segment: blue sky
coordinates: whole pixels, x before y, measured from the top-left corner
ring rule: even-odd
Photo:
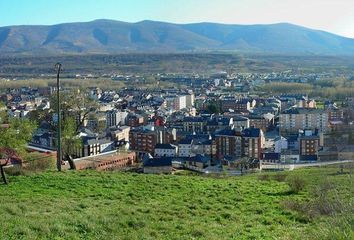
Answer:
[[[96,19],[112,19],[133,22],[141,21],[146,19],[179,23],[194,22],[212,22],[244,24],[288,22],[308,27],[319,29],[354,38],[354,0],[56,0],[0,0],[0,26],[31,24],[53,24],[66,22],[89,21]]]

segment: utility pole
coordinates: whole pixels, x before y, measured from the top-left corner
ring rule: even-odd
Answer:
[[[60,63],[54,64],[57,71],[57,113],[57,167],[58,171],[61,171],[62,151],[61,144],[61,118],[60,99],[60,84],[59,79],[62,65]]]

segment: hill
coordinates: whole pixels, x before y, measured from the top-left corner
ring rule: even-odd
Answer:
[[[109,20],[96,20],[91,22],[58,24],[50,26],[9,26],[0,28],[0,54],[34,54],[45,55],[49,54],[126,53],[136,53],[187,52],[231,51],[235,52],[258,53],[305,54],[354,55],[354,39],[347,38],[322,31],[310,29],[286,23],[263,25],[233,25],[212,23],[178,24],[150,21],[131,23]]]
[[[349,239],[354,235],[351,209],[344,214],[340,208],[332,208],[332,199],[328,193],[336,193],[335,204],[350,202],[353,181],[350,174],[336,174],[339,168],[312,168],[277,174],[255,175],[240,177],[224,177],[218,178],[198,176],[156,175],[148,175],[131,173],[86,171],[50,172],[27,176],[11,176],[9,186],[0,185],[0,215],[2,220],[0,235],[0,239],[340,239]],[[307,180],[305,189],[297,193],[289,191],[289,186],[283,181],[287,175]],[[328,209],[324,213],[321,209]]]

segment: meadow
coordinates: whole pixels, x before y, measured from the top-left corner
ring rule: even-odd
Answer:
[[[254,174],[240,177],[185,175],[150,175],[120,172],[74,171],[58,172],[50,171],[22,176],[9,176],[9,185],[0,185],[0,239],[350,239],[354,236],[353,203],[354,190],[353,177],[349,168],[344,169],[344,173],[338,173],[339,167],[301,169],[291,172]],[[297,190],[292,183],[303,183]],[[318,208],[320,204],[324,209]]]

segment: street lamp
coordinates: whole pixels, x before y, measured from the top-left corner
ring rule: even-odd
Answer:
[[[61,171],[62,149],[61,148],[61,118],[60,99],[60,86],[59,77],[61,70],[62,65],[60,63],[56,63],[55,65],[55,69],[57,70],[57,110],[57,167],[58,171]]]

